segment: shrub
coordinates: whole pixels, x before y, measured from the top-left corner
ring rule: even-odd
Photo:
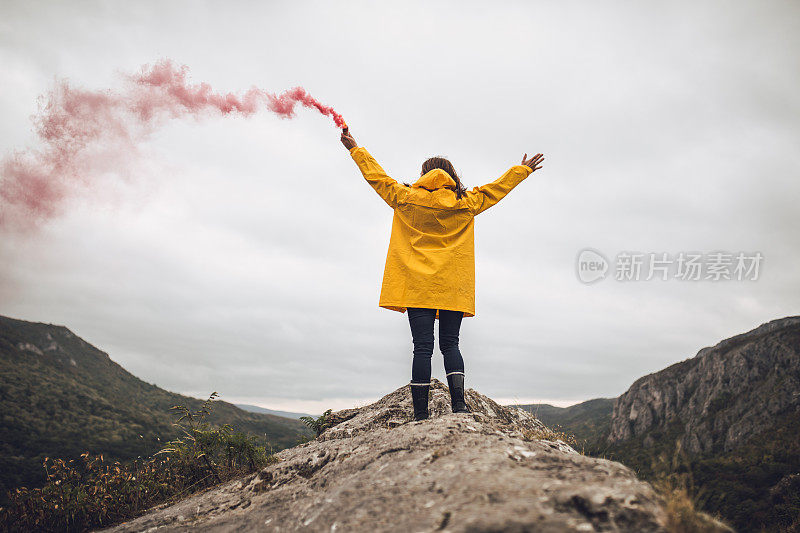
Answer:
[[[175,424],[182,435],[168,443],[152,457],[126,464],[105,461],[101,455],[82,454],[79,461],[45,458],[46,485],[36,489],[19,488],[9,493],[10,506],[0,509],[0,531],[80,531],[109,525],[132,518],[156,504],[178,499],[202,489],[253,471],[275,461],[274,455],[256,442],[256,437],[235,430],[230,426],[212,427],[207,421],[217,395],[216,391],[203,404],[199,411],[194,412],[183,406],[173,406],[179,417]]]
[[[317,436],[321,435],[322,432],[329,427],[330,423],[329,419],[329,415],[332,413],[332,409],[327,409],[321,416],[316,418],[309,416],[304,416],[300,418],[306,425],[316,432]]]

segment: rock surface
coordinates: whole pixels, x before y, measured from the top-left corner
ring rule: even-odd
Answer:
[[[615,402],[608,442],[615,443],[645,435],[644,445],[648,446],[647,433],[655,430],[668,430],[671,425],[680,437],[683,449],[694,454],[726,452],[732,450],[771,425],[776,417],[800,409],[800,315],[774,320],[746,333],[729,338],[712,347],[704,348],[694,357],[639,379]]]
[[[331,425],[317,439],[277,453],[279,461],[250,476],[218,486],[173,505],[152,510],[148,514],[109,530],[117,532],[138,531],[441,531],[462,532],[663,531],[666,518],[661,501],[648,484],[637,479],[631,470],[616,462],[579,455],[526,411],[502,406],[469,388],[465,393],[472,414],[452,414],[447,389],[439,380],[433,380],[430,405],[431,419],[413,422],[408,384],[368,406],[331,413]]]

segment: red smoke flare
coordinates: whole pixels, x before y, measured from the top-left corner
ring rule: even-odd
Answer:
[[[216,93],[207,83],[193,84],[188,83],[188,67],[176,65],[169,60],[163,60],[153,65],[145,65],[137,75],[125,76],[124,90],[116,92],[111,90],[91,91],[74,88],[66,81],[62,81],[45,97],[40,97],[40,109],[33,119],[36,133],[42,144],[41,148],[17,151],[7,155],[0,162],[0,228],[13,220],[25,226],[57,215],[63,200],[75,191],[77,185],[95,185],[101,176],[124,168],[123,164],[137,154],[137,145],[166,120],[217,112],[226,115],[235,114],[249,116],[265,108],[284,118],[293,118],[298,103],[332,118],[337,127],[345,127],[344,119],[332,107],[321,104],[301,87],[296,87],[278,95],[253,87],[241,95]]]

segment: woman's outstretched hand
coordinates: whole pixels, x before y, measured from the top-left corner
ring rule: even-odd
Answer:
[[[521,164],[527,166],[535,171],[541,168],[540,163],[544,160],[543,154],[537,154],[529,159],[527,157],[527,153],[525,153],[522,160]]]
[[[353,148],[359,146],[355,140],[349,132],[349,128],[345,127],[342,131],[341,137],[341,141],[345,148],[349,150]]]

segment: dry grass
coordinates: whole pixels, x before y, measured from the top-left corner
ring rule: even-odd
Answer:
[[[673,475],[659,479],[652,484],[654,488],[664,501],[664,506],[667,516],[666,530],[671,533],[723,533],[735,531],[720,520],[697,509],[695,500],[692,496],[686,482],[686,478]]]
[[[524,440],[529,441],[538,440],[559,441],[563,442],[577,450],[578,443],[574,435],[561,430],[560,428],[554,430],[554,429],[543,427],[542,429],[524,430],[522,431]]]

